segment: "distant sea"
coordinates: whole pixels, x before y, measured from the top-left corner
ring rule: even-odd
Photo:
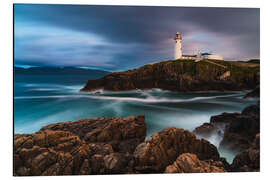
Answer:
[[[247,92],[215,92],[181,93],[171,92],[158,89],[148,90],[138,90],[122,92],[106,92],[102,90],[88,93],[79,91],[87,82],[88,79],[94,79],[90,76],[82,75],[35,75],[15,75],[14,88],[14,128],[15,133],[32,133],[39,130],[43,126],[53,123],[67,121],[75,121],[83,118],[102,117],[122,117],[143,114],[146,116],[147,131],[147,139],[154,133],[160,131],[164,128],[169,127],[174,127],[183,128],[192,131],[197,127],[206,122],[210,122],[210,117],[225,112],[240,112],[248,105],[256,103],[258,99],[242,99]],[[220,152],[224,156],[231,162],[234,154],[227,152]],[[221,139],[217,137],[211,137],[210,141],[218,147],[219,143]]]

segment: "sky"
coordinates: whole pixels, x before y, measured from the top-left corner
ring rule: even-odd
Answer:
[[[182,38],[183,54],[197,54],[199,50],[205,52],[220,54],[226,60],[245,60],[255,58],[260,58],[260,10],[257,8],[211,8],[193,7],[117,6],[66,5],[14,4],[14,60],[15,66],[26,67],[38,66],[77,67],[97,69],[112,71],[118,71],[137,68],[146,64],[162,60],[173,59],[175,43],[173,39],[176,32],[181,32]]]

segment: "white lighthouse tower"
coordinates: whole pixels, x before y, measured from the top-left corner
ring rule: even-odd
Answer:
[[[176,43],[175,46],[175,53],[174,58],[177,59],[183,58],[182,57],[182,38],[179,32],[178,33],[177,31],[176,36],[174,39]]]

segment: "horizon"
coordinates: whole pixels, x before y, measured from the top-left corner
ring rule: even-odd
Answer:
[[[136,68],[140,67],[146,64],[167,59],[173,59],[174,43],[173,37],[178,30],[183,35],[183,50],[184,54],[196,54],[196,51],[200,50],[217,53],[223,56],[225,60],[235,60],[240,61],[252,59],[260,59],[260,22],[259,20],[260,12],[259,8],[219,8],[197,7],[125,6],[77,5],[27,4],[14,4],[14,66],[19,67],[73,67],[109,71],[113,72]]]
[[[102,69],[93,67],[85,67],[69,66],[32,66],[18,65],[14,64],[14,67],[17,68],[29,69],[32,68],[74,68],[81,69],[92,70],[96,70],[110,72],[118,72],[116,71],[111,71],[106,69]],[[243,62],[247,62],[251,60],[259,60],[260,62],[260,59],[246,59],[248,60],[243,60]],[[169,61],[167,60],[162,60],[159,62],[164,61]],[[151,64],[151,63],[152,62],[148,63]],[[122,70],[125,71],[127,70]],[[129,68],[128,70],[130,70]]]

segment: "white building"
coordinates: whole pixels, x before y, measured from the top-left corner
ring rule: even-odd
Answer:
[[[174,57],[175,59],[179,59],[182,58],[182,38],[179,32],[178,33],[177,31],[176,36],[174,39],[176,44],[175,45],[175,52]]]
[[[217,54],[205,53],[200,53],[196,56],[199,58],[204,59],[219,60],[223,60],[223,57]]]
[[[178,31],[174,39],[176,44],[175,45],[175,49],[174,58],[177,59],[179,59],[194,60],[199,61],[204,59],[217,60],[223,60],[223,57],[221,55],[209,53],[198,53],[198,55],[183,55],[182,52],[182,37]]]

